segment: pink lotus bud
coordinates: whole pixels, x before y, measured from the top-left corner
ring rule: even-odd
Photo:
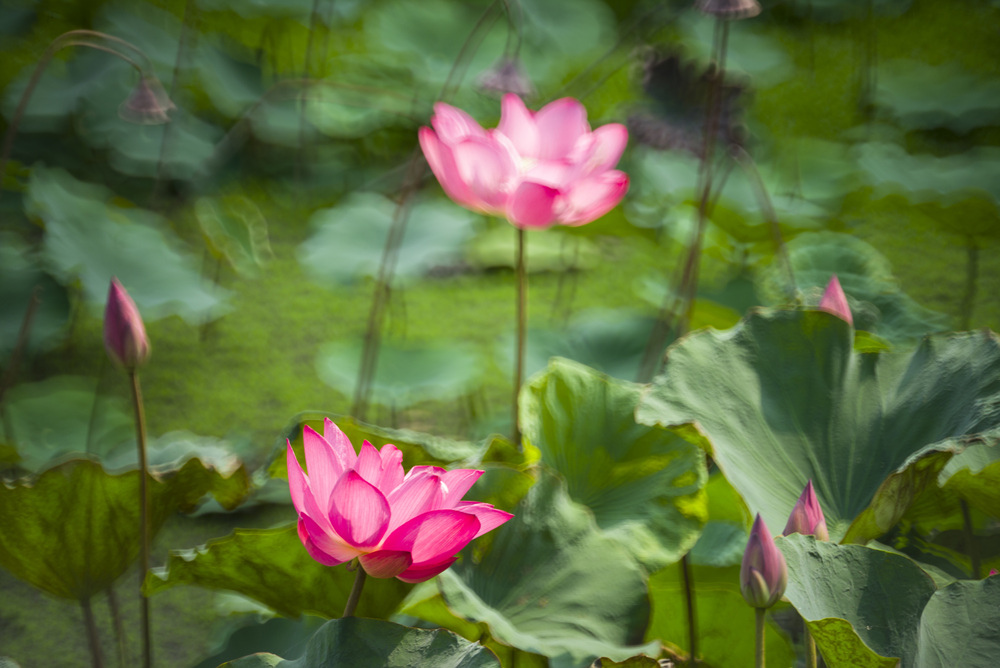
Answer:
[[[853,326],[853,320],[851,311],[845,294],[835,273],[831,278],[826,287],[819,304],[819,308],[830,313],[834,314]]]
[[[741,593],[749,605],[756,608],[767,608],[772,606],[783,596],[787,583],[787,566],[782,553],[778,549],[763,520],[758,513],[755,519],[741,565],[740,578]]]
[[[991,569],[989,572],[988,576],[992,576],[1000,574],[1000,571],[996,570],[998,569]]]
[[[563,98],[550,103],[537,112],[530,111],[516,94],[507,94],[502,98],[500,122],[498,128],[486,130],[464,111],[443,103],[436,104],[430,127],[419,129],[419,141],[430,168],[449,197],[466,208],[486,214],[502,216],[518,228],[542,228],[557,224],[577,226],[591,222],[606,214],[620,202],[628,188],[628,176],[615,167],[627,143],[628,133],[624,125],[612,123],[591,131],[586,110],[576,99]]]
[[[126,291],[116,279],[112,277],[106,306],[104,322],[104,339],[106,348],[111,358],[129,369],[133,369],[145,363],[149,356],[150,346],[141,316],[135,304]]]
[[[829,537],[828,531],[824,516],[810,480],[794,506],[782,535],[789,535],[795,533],[814,536],[819,540],[828,541]]]
[[[357,454],[347,436],[330,420],[326,418],[322,437],[307,425],[302,433],[308,476],[302,469],[290,444],[287,449],[288,481],[293,504],[298,514],[298,531],[300,539],[311,556],[323,565],[334,566],[357,558],[367,574],[377,578],[396,578],[410,583],[425,581],[446,570],[457,559],[456,554],[471,541],[510,520],[513,516],[486,503],[460,500],[484,471],[465,469],[446,470],[433,466],[416,466],[404,475],[401,452],[393,445],[385,445],[379,450],[366,440]]]

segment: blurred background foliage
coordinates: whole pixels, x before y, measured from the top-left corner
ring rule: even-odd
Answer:
[[[156,0],[5,0],[0,6],[0,129],[9,129],[37,64],[52,41],[67,30],[100,30],[139,48],[112,43],[159,80],[173,105],[168,124],[138,124],[132,97],[141,78],[127,62],[83,45],[58,50],[24,108],[0,181],[0,401],[4,427],[0,464],[8,478],[39,470],[71,451],[91,453],[123,467],[133,451],[122,377],[105,362],[100,319],[109,277],[118,276],[145,317],[154,355],[143,375],[149,427],[166,462],[190,451],[215,462],[236,456],[251,472],[269,463],[272,449],[298,430],[304,412],[351,414],[361,347],[389,232],[404,200],[418,134],[439,99],[464,109],[488,128],[498,122],[500,89],[521,90],[533,109],[564,95],[582,99],[592,123],[626,122],[631,140],[621,164],[633,183],[623,205],[592,225],[529,233],[530,306],[529,372],[541,370],[551,355],[569,357],[627,381],[634,381],[643,349],[695,226],[698,158],[708,94],[712,23],[685,0]],[[771,207],[784,238],[800,304],[815,305],[831,272],[839,274],[859,327],[902,350],[930,332],[1000,326],[1000,5],[986,0],[763,0],[760,17],[732,23],[719,136],[751,157],[760,177],[734,162],[712,213],[692,326],[732,327],[749,307],[789,303],[766,212]],[[514,321],[513,229],[453,206],[426,172],[418,182],[391,282],[370,409],[357,420],[475,442],[508,429]],[[170,665],[193,665],[224,646],[232,628],[260,611],[256,605],[182,587],[157,594],[157,653]],[[0,652],[30,665],[54,665],[84,642],[76,612],[0,572]],[[263,527],[292,517],[282,485],[263,486],[254,503],[232,516],[210,501],[199,516],[169,518],[156,541],[155,563],[165,563],[167,547],[189,547],[238,527]],[[955,514],[928,500],[897,528],[895,538],[953,569],[963,562],[953,545]],[[741,524],[709,523],[697,566],[731,568],[723,535]],[[985,560],[1000,553],[995,516],[972,503]],[[996,474],[988,456],[964,471],[987,480]],[[304,635],[281,627],[274,642],[301,643]],[[664,575],[653,589],[671,591],[676,584]],[[134,571],[117,585],[132,593]],[[14,355],[23,328],[27,346]]]

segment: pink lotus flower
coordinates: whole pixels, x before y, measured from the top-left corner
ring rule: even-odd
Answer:
[[[583,225],[601,217],[617,205],[628,189],[628,176],[615,168],[627,142],[627,129],[621,124],[607,124],[591,132],[584,106],[573,98],[563,98],[550,103],[536,113],[529,111],[517,94],[503,96],[501,120],[497,129],[485,130],[464,111],[443,103],[436,104],[431,128],[424,127],[419,130],[419,140],[428,163],[448,196],[464,207],[487,214],[504,216],[514,225],[523,228],[544,228],[554,224]]]
[[[787,567],[783,555],[777,547],[763,520],[758,513],[755,519],[741,565],[740,578],[741,593],[749,605],[756,608],[767,608],[773,606],[782,596],[787,585]]]
[[[112,277],[107,300],[104,321],[104,339],[106,348],[112,359],[131,370],[147,361],[150,351],[150,346],[141,316],[134,302],[116,278]]]
[[[300,539],[311,556],[323,565],[334,566],[358,558],[366,573],[377,578],[396,577],[405,582],[422,582],[442,572],[455,562],[457,553],[471,541],[511,519],[512,515],[489,504],[460,500],[484,471],[466,469],[446,470],[432,466],[416,466],[404,475],[401,452],[394,445],[384,445],[380,451],[366,440],[357,454],[346,435],[330,420],[325,419],[323,437],[306,425],[303,432],[304,449],[309,476],[304,473],[289,442],[287,452],[287,466],[291,498],[299,516],[298,531]]]
[[[830,313],[834,314],[853,326],[853,320],[851,311],[845,294],[835,273],[831,278],[827,285],[819,303],[819,308]]]
[[[794,506],[783,533],[786,536],[795,533],[799,533],[803,535],[813,535],[819,540],[829,541],[828,530],[822,510],[814,491],[811,479],[807,485]]]

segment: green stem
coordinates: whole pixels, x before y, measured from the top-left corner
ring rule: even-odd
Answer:
[[[140,477],[139,492],[140,518],[140,595],[141,631],[143,651],[143,667],[148,668],[152,665],[152,656],[149,601],[142,589],[144,580],[149,569],[151,536],[150,531],[150,515],[148,485],[148,467],[146,453],[146,429],[142,396],[137,370],[133,368],[129,370],[131,384],[134,410],[135,414]]]
[[[0,417],[3,421],[4,435],[9,443],[14,443],[15,439],[6,412],[2,410],[3,401],[6,391],[14,382],[23,352],[27,345],[29,335],[35,314],[40,303],[41,285],[36,285],[33,289],[20,327],[15,345],[7,368],[0,382]],[[0,184],[4,174],[0,171]]]
[[[362,566],[358,563],[357,568],[357,573],[342,617],[344,618],[353,616],[357,607],[366,578],[366,572]]]
[[[971,571],[972,578],[978,580],[981,576],[981,570],[979,550],[975,541],[970,510],[967,501],[963,499],[960,502],[963,519],[963,531],[971,563]]]
[[[806,653],[806,664],[807,668],[817,668],[817,651],[814,637],[812,635],[807,626],[805,629]]]
[[[92,664],[93,668],[103,668],[104,665],[96,623],[91,606],[89,597],[80,600],[80,604],[83,611],[85,626],[92,658]]]
[[[521,443],[521,433],[519,415],[519,394],[523,380],[523,373],[525,350],[525,334],[527,315],[527,280],[525,262],[525,229],[518,227],[517,232],[517,248],[516,265],[517,287],[517,328],[516,332],[515,369],[513,389],[513,439],[519,447]]]
[[[755,608],[755,668],[765,668],[765,651],[764,636],[766,608]]]
[[[121,613],[113,586],[109,586],[106,591],[110,610],[113,622],[115,635],[119,658],[119,665],[124,668],[131,664],[129,664],[124,627],[122,621]]]
[[[690,564],[687,553],[681,557],[680,564],[685,594],[686,611],[688,626],[688,640],[690,656],[690,666],[697,666],[698,662],[698,655],[697,646],[698,642],[697,623],[695,608],[694,583],[691,574]]]

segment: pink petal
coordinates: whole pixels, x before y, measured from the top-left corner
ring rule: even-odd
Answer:
[[[361,450],[356,463],[354,469],[362,478],[377,488],[381,474],[381,468],[382,462],[381,457],[378,451],[369,441],[365,440],[362,445]]]
[[[581,225],[591,222],[604,215],[616,206],[627,192],[629,183],[627,175],[617,170],[611,170],[580,180],[571,188],[562,201],[563,207],[559,213],[559,222],[569,225]]]
[[[556,199],[560,196],[560,190],[541,184],[526,181],[521,183],[508,202],[506,214],[509,221],[517,227],[526,228],[542,228],[550,226],[556,221],[555,210]]]
[[[425,157],[432,171],[447,195],[458,204],[471,208],[475,208],[476,200],[467,184],[462,180],[451,149],[443,144],[431,129],[425,127],[418,130],[418,137]]]
[[[305,548],[312,558],[323,565],[328,566],[336,566],[345,562],[348,559],[338,559],[331,556],[318,549],[305,528],[302,519],[298,524],[298,534]]]
[[[454,144],[471,137],[484,137],[486,132],[471,116],[462,110],[443,103],[436,103],[434,107],[435,112],[431,119],[431,123],[441,140],[446,144]]]
[[[390,534],[381,547],[388,550],[405,550],[411,553],[414,567],[419,567],[440,561],[456,554],[475,537],[479,529],[479,520],[475,515],[454,510],[434,510],[413,518]]]
[[[343,476],[335,487],[331,496],[331,507],[329,518],[334,531],[348,544],[362,549],[376,546],[385,534],[390,516],[390,507],[384,495],[375,487],[361,477],[357,472],[352,470]]]
[[[380,479],[377,485],[382,492],[387,495],[400,485],[404,479],[404,470],[402,464],[403,454],[395,445],[387,444],[382,447],[380,454],[382,462]]]
[[[501,211],[509,195],[509,187],[516,177],[517,167],[508,154],[497,142],[490,139],[473,138],[462,142],[453,146],[453,155],[461,181],[467,185],[476,201],[476,207],[490,213],[497,213]]]
[[[510,140],[520,156],[524,158],[539,158],[539,145],[540,141],[539,132],[534,116],[526,107],[523,102],[517,95],[507,94],[502,98],[501,109],[501,118],[497,130]]]
[[[324,510],[329,508],[329,498],[333,487],[347,468],[342,460],[338,458],[330,444],[310,427],[306,425],[303,429],[303,444],[310,485],[317,502]]]
[[[567,157],[579,139],[590,131],[586,110],[580,102],[572,98],[562,98],[547,105],[537,112],[534,119],[537,126],[539,141],[539,151],[537,157],[543,159],[557,159]]]
[[[523,180],[544,185],[561,190],[571,185],[580,175],[581,166],[564,161],[548,160],[540,160],[531,165],[524,175]]]
[[[301,516],[299,524],[300,539],[304,530],[316,549],[329,557],[341,563],[348,561],[357,557],[361,554],[361,550],[348,544],[330,528],[325,529],[308,516]]]
[[[445,487],[444,496],[441,503],[441,507],[446,508],[451,508],[460,502],[465,493],[471,488],[484,472],[483,470],[467,469],[456,469],[447,472],[442,476],[441,481]]]
[[[287,441],[286,462],[290,494],[294,506],[299,513],[303,512],[305,505],[305,494],[313,494],[308,488],[308,483],[299,463],[289,440]]]
[[[416,475],[408,475],[405,481],[389,495],[388,499],[392,513],[388,534],[418,515],[441,508],[444,495],[444,490],[441,480],[441,474],[433,470],[427,470],[437,467],[425,467]]]
[[[330,418],[325,418],[324,423],[324,432],[323,437],[331,446],[335,456],[343,463],[345,473],[349,469],[353,468],[357,457],[355,450],[349,439],[337,425]]]
[[[628,132],[624,125],[613,123],[602,126],[579,140],[571,153],[570,159],[580,165],[580,175],[585,176],[595,174],[611,169],[617,164],[628,142]]]
[[[368,575],[377,578],[391,578],[401,574],[411,566],[412,560],[409,551],[398,551],[381,550],[360,556],[360,563]]]
[[[397,576],[399,580],[409,583],[418,583],[429,579],[441,573],[453,564],[457,559],[457,557],[452,557],[442,562],[431,565],[425,565],[418,567],[412,567]]]
[[[478,537],[500,526],[513,518],[512,514],[495,508],[491,504],[475,502],[461,502],[453,509],[463,512],[472,514],[476,516],[480,523],[480,528],[475,537]]]
[[[853,326],[853,317],[845,294],[836,275],[833,275],[829,281],[826,287],[819,304],[820,309],[836,315],[849,324]]]

